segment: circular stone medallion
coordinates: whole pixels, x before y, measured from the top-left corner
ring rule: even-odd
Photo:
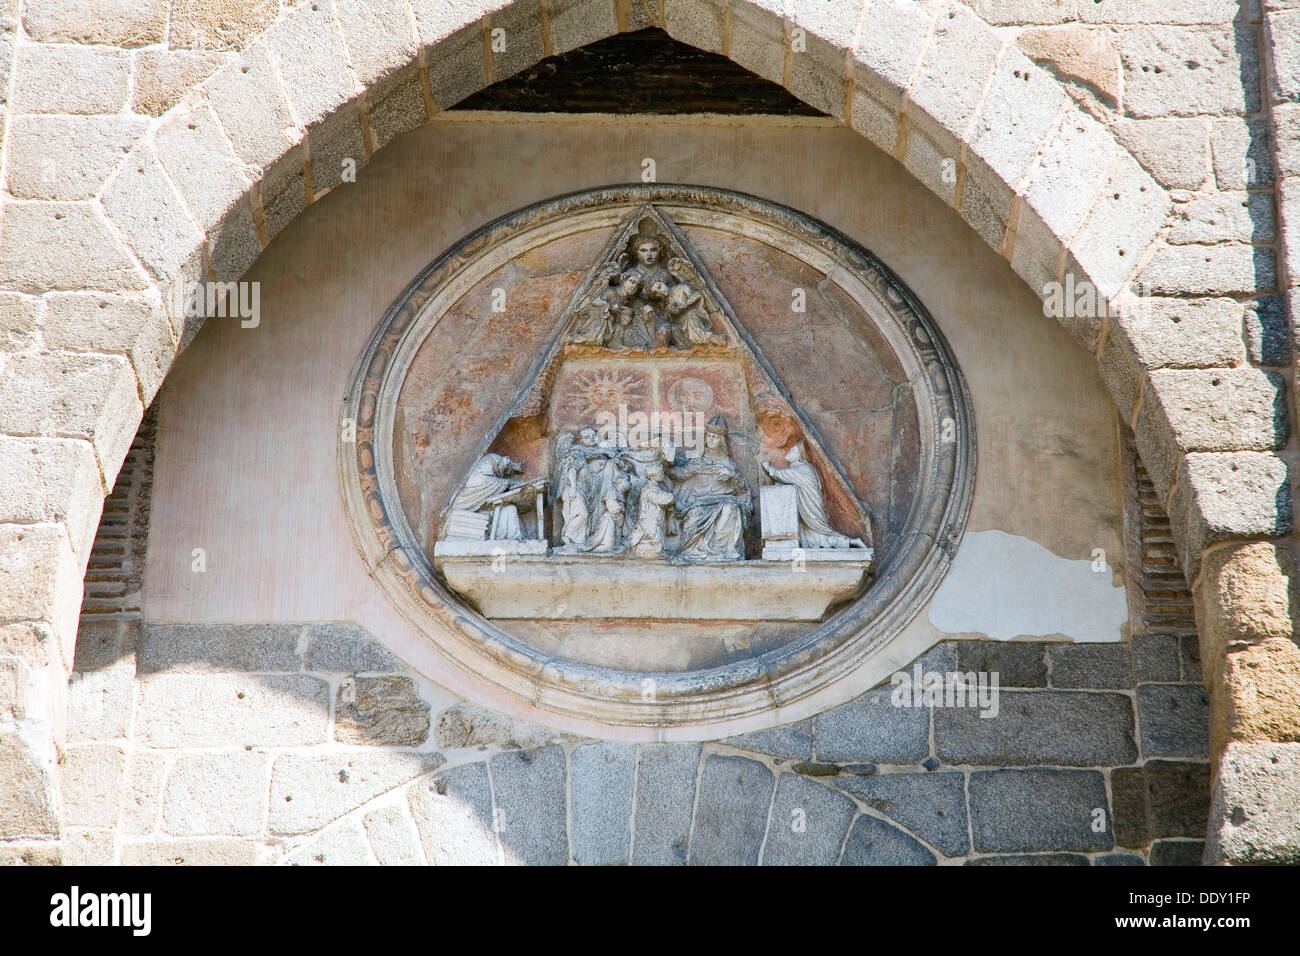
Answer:
[[[444,655],[485,687],[507,692],[567,725],[622,727],[619,736],[700,739],[787,722],[840,703],[889,676],[887,649],[935,591],[956,549],[971,502],[975,447],[967,390],[942,335],[919,301],[870,253],[830,228],[793,210],[734,192],[691,186],[617,186],[564,196],[495,220],[464,239],[428,267],[387,311],[358,362],[342,410],[340,454],[344,497],[364,560],[401,613]]]

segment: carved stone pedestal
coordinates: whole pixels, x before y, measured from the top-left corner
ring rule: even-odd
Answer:
[[[474,603],[485,617],[496,619],[618,619],[819,621],[831,605],[855,595],[869,566],[869,552],[855,550],[856,560],[808,564],[804,567],[746,562],[684,565],[624,558],[612,561],[583,556],[556,554],[496,558],[453,555],[440,551],[434,560],[450,586]]]
[[[498,539],[470,540],[449,538],[437,542],[435,546],[435,559],[448,556],[493,557],[529,555],[534,556],[545,556],[548,549],[547,541],[537,539],[526,539],[520,540]]]
[[[840,565],[861,565],[865,571],[870,568],[874,557],[874,550],[870,548],[853,548],[843,549],[821,548],[800,548],[797,543],[791,546],[775,547],[764,545],[762,552],[762,560],[771,562],[802,563],[806,565],[829,563]]]

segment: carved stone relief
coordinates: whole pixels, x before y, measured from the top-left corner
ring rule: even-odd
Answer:
[[[529,618],[672,618],[681,613],[672,593],[628,596],[645,588],[645,563],[737,565],[678,577],[675,592],[695,592],[685,602],[699,618],[726,620],[749,619],[748,590],[764,587],[784,599],[783,620],[820,620],[830,604],[850,598],[862,587],[872,564],[869,511],[736,319],[668,217],[651,203],[629,212],[575,294],[560,323],[560,334],[531,366],[497,435],[482,436],[487,451],[476,458],[441,518],[433,563],[451,588],[489,616],[502,617],[506,605]],[[766,487],[773,481],[797,492],[796,534],[758,543],[760,493],[779,510],[782,489]],[[785,453],[789,465],[779,470],[759,455],[772,442],[759,424],[758,406],[795,428],[799,439]],[[834,530],[826,511],[821,470],[837,484],[853,534]],[[604,562],[599,588],[572,591],[572,558]],[[800,562],[801,574],[771,572],[742,566],[749,562]],[[525,468],[510,455],[544,464],[545,475],[521,478]],[[500,566],[507,554],[517,566],[508,577]],[[537,598],[521,607],[520,589]],[[820,468],[805,457],[811,442]],[[482,575],[482,565],[495,562],[493,574]]]
[[[397,606],[441,651],[489,683],[552,710],[614,724],[693,725],[764,711],[809,694],[857,666],[895,635],[935,588],[959,536],[969,502],[974,444],[964,386],[931,319],[871,255],[806,217],[738,194],[693,187],[613,187],[554,200],[485,227],[433,264],[392,307],[360,362],[342,415],[356,421],[356,445],[342,444],[345,492],[364,557]]]

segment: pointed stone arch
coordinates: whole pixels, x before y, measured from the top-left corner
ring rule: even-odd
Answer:
[[[1126,285],[1161,265],[1169,197],[1103,124],[1079,108],[1059,84],[962,2],[887,0],[458,0],[308,0],[287,9],[234,59],[152,123],[92,202],[6,204],[5,239],[24,255],[0,255],[0,288],[35,295],[53,291],[93,292],[112,310],[113,322],[85,322],[82,333],[59,346],[10,358],[0,379],[0,430],[12,437],[2,465],[21,501],[6,507],[8,567],[0,568],[0,583],[15,596],[8,618],[53,634],[65,667],[70,662],[81,578],[100,509],[140,420],[178,350],[199,328],[185,313],[186,292],[197,282],[237,280],[278,232],[317,199],[396,136],[485,86],[541,59],[625,31],[659,25],[681,42],[723,54],[850,126],[892,156],[962,216],[1037,293],[1051,282],[1089,283],[1103,299],[1123,303]],[[1290,532],[1289,486],[1274,454],[1289,437],[1282,381],[1243,362],[1220,368],[1186,367],[1174,354],[1189,334],[1132,303],[1107,313],[1062,318],[1069,331],[1094,355],[1171,516],[1187,575],[1195,587],[1203,645],[1218,655],[1229,640],[1255,641],[1293,634],[1290,553],[1267,540]],[[41,447],[42,466],[29,469],[31,435],[58,439]],[[1179,292],[1178,277],[1160,277],[1165,295]]]

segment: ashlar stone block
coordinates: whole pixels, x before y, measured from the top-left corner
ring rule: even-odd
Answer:
[[[266,788],[268,756],[260,751],[241,751],[185,754],[178,758],[168,775],[162,799],[162,828],[168,834],[177,836],[228,835],[246,836],[260,833],[266,811]]]
[[[561,747],[553,746],[534,751],[518,751],[494,756],[490,762],[494,799],[494,821],[507,864],[532,865],[564,865],[568,860],[566,777],[566,757]]]
[[[1103,775],[1093,770],[1011,769],[972,772],[968,782],[974,847],[977,852],[1027,852],[1051,850],[1106,850],[1114,845],[1109,808]],[[1097,808],[1103,811],[1106,824],[1100,832],[1094,828]]]
[[[354,99],[361,91],[348,63],[348,52],[331,4],[322,3],[298,5],[277,20],[263,34],[270,56],[281,78],[298,125],[307,129],[325,120],[346,103]]]
[[[438,768],[445,762],[438,753],[408,753],[349,750],[332,753],[288,753],[276,757],[271,769],[269,827],[272,833],[285,834],[307,833],[320,828],[381,794],[394,789]]]
[[[380,865],[413,866],[424,865],[424,859],[414,825],[408,814],[398,806],[389,806],[372,810],[365,815],[363,823],[371,849]]]
[[[1295,633],[1290,610],[1300,605],[1300,596],[1294,578],[1294,569],[1289,550],[1273,542],[1249,542],[1244,544],[1212,549],[1203,556],[1201,572],[1194,589],[1200,637],[1200,655],[1208,674],[1227,650],[1236,645],[1254,643],[1276,637],[1291,638]]]
[[[130,105],[133,112],[154,117],[160,116],[175,105],[195,86],[205,79],[227,61],[229,55],[196,51],[151,49],[140,51],[133,56],[134,78]]]
[[[917,67],[926,44],[936,12],[922,5],[902,0],[878,0],[867,6],[860,27],[860,41],[854,53],[854,73],[855,85],[870,92],[873,97],[885,105],[897,109]]]
[[[1079,16],[1083,21],[1101,23],[1221,24],[1229,24],[1242,14],[1242,6],[1238,0],[1171,0],[1155,4],[1143,3],[1134,3],[1129,0],[1093,0],[1079,7]]]
[[[16,438],[4,436],[0,438],[0,520],[17,523],[48,523],[65,525],[74,551],[79,555],[87,555],[99,522],[103,491],[102,480],[93,447],[87,440],[47,438]]]
[[[653,744],[640,746],[633,862],[638,864],[655,865],[682,865],[686,862],[693,809],[695,803],[697,771],[701,748],[697,745]]]
[[[1120,79],[1120,62],[1112,34],[1107,30],[1075,24],[1045,27],[1033,27],[1020,31],[1015,38],[1016,45],[1026,55],[1056,75],[1071,80],[1093,93],[1104,105],[1113,106],[1119,101]]]
[[[224,0],[218,5],[204,0],[176,0],[171,4],[169,43],[172,48],[220,50],[238,50],[270,24],[279,12],[279,6],[262,0]]]
[[[17,733],[1,733],[0,738],[0,778],[7,782],[0,790],[0,839],[47,839],[58,835],[59,821],[52,799],[52,790],[46,768],[40,764],[28,746]]]
[[[135,730],[136,738],[152,747],[215,747],[254,743],[266,746],[301,746],[326,742],[329,716],[328,684],[304,675],[199,674],[161,674],[148,675],[140,681]]]
[[[516,0],[491,13],[488,19],[486,47],[491,65],[491,81],[495,82],[508,78],[538,62],[545,57],[542,29],[541,0]]]
[[[168,5],[164,0],[98,0],[89,4],[81,0],[31,0],[24,8],[23,26],[26,33],[38,42],[127,47],[144,46],[163,42],[166,32]]]
[[[722,52],[726,16],[722,4],[716,0],[695,0],[684,2],[667,3],[664,10],[665,29],[673,38],[694,47],[716,53]],[[746,27],[742,27],[740,31],[745,32]],[[733,20],[733,32],[736,25]]]
[[[1285,397],[1278,374],[1249,368],[1211,370],[1191,369],[1158,369],[1151,371],[1140,415],[1139,450],[1159,494],[1167,495],[1178,451],[1264,451],[1282,447],[1288,434]]]
[[[427,109],[422,92],[420,75],[412,69],[405,78],[394,83],[393,88],[370,106],[369,125],[373,137],[375,150],[381,149],[399,135],[423,125],[428,119]]]
[[[921,843],[901,830],[873,816],[862,814],[857,818],[846,841],[841,860],[841,866],[930,866],[936,863],[935,855]]]
[[[729,56],[732,60],[754,73],[779,84],[783,83],[787,44],[781,10],[770,3],[731,4],[730,18]],[[720,51],[723,20],[721,7],[713,0],[704,0],[696,4],[697,12],[679,18],[676,27],[681,34],[678,38],[693,45],[710,50],[710,43]]]
[[[1168,189],[1200,189],[1206,182],[1206,165],[1210,139],[1207,135],[1205,122],[1201,119],[1162,119],[1122,120],[1115,126],[1116,134],[1121,143],[1161,185]]]
[[[554,54],[561,54],[597,41],[618,32],[618,20],[614,0],[547,0],[551,45]]]
[[[1241,863],[1300,863],[1300,835],[1294,823],[1300,816],[1300,743],[1229,743],[1221,756],[1212,796],[1211,820],[1216,822],[1208,834],[1206,853],[1209,862]]]
[[[938,13],[918,73],[907,89],[909,119],[939,142],[964,140],[987,85],[993,76],[1006,41],[965,6],[951,5]]]
[[[1111,326],[1113,332],[1133,354],[1136,362],[1143,368],[1223,368],[1241,365],[1245,356],[1241,340],[1243,312],[1241,304],[1230,298],[1204,299],[1176,299],[1152,296],[1137,299]]]
[[[102,352],[124,354],[129,358],[137,379],[142,403],[148,403],[157,391],[177,352],[177,341],[171,323],[153,298],[141,295],[117,295],[69,293],[47,295],[47,307],[43,333],[46,346],[55,349],[77,350],[92,347]]]
[[[325,672],[370,673],[399,671],[402,667],[395,657],[376,639],[364,629],[348,622],[330,622],[313,625],[310,630],[306,666],[308,670]]]
[[[1272,198],[1266,194],[1231,191],[1191,197],[1175,202],[1173,209],[1175,220],[1166,240],[1173,244],[1223,242],[1227,241],[1268,243],[1274,239],[1275,227]]]
[[[215,73],[202,87],[240,161],[259,170],[262,175],[290,149],[301,142],[303,134],[295,119],[284,89],[271,63],[265,43],[259,41],[251,45],[234,60]]]
[[[1277,280],[1273,249],[1240,243],[1224,243],[1212,245],[1164,245],[1158,248],[1140,276],[1141,284],[1148,294],[1224,296],[1247,295],[1274,288]]]
[[[433,47],[472,24],[477,24],[486,12],[484,0],[411,0],[419,39],[423,48]],[[491,2],[492,7],[498,6],[497,2]]]
[[[1124,286],[1124,281],[1137,266],[1138,260],[1165,223],[1169,202],[1167,194],[1133,158],[1124,154],[1103,185],[1090,211],[1070,243],[1071,256],[1101,295],[1113,299]]]
[[[130,116],[58,116],[36,115],[15,117],[10,132],[10,159],[7,178],[10,193],[15,197],[46,200],[79,200],[93,197],[148,126],[145,118]]]
[[[854,796],[871,808],[897,822],[948,856],[962,856],[969,852],[965,790],[963,774],[956,772],[926,772],[922,773],[897,773],[867,776],[838,775],[833,781],[838,788]]]
[[[1213,27],[1132,26],[1119,34],[1120,55],[1124,71],[1125,109],[1136,118],[1249,114],[1259,110],[1258,68],[1253,31],[1243,25],[1231,31]]]
[[[378,95],[390,88],[392,79],[415,60],[418,48],[414,14],[407,0],[335,0],[335,7],[349,55],[349,61],[359,84],[372,95]]]
[[[185,104],[171,111],[154,133],[158,156],[203,231],[211,230],[247,193],[251,180],[244,166],[235,156],[214,111],[204,102],[200,100]]]
[[[140,265],[109,227],[100,208],[92,203],[37,203],[7,202],[4,208],[4,243],[0,247],[0,281],[6,288],[38,294],[53,290],[138,290],[147,288],[148,281]]]
[[[1138,714],[1144,756],[1193,757],[1208,757],[1209,717],[1209,702],[1205,687],[1193,684],[1153,684],[1139,685],[1137,696]]]
[[[1267,18],[1264,33],[1264,40],[1273,68],[1269,71],[1272,84],[1272,98],[1279,102],[1300,102],[1300,9],[1272,11]]]
[[[354,820],[349,820],[329,829],[308,842],[289,856],[288,863],[295,866],[370,866],[376,864],[370,853],[370,847],[358,823]]]
[[[631,745],[599,741],[573,749],[570,758],[570,779],[573,856],[576,863],[588,865],[613,865],[629,863],[631,859],[631,822],[637,750]]]
[[[111,827],[117,824],[125,756],[121,745],[95,743],[69,747],[60,770],[62,805],[62,822],[67,825],[78,825]]]
[[[892,706],[890,688],[886,687],[868,693],[816,717],[815,759],[840,763],[889,763],[918,764],[929,752],[929,711],[925,708],[904,708]]]
[[[1171,497],[1170,518],[1183,530],[1179,542],[1183,568],[1190,578],[1194,578],[1199,567],[1201,550],[1213,544],[1236,538],[1278,537],[1289,533],[1292,527],[1291,489],[1286,463],[1276,456],[1264,453],[1239,452],[1235,453],[1192,453],[1183,457],[1179,466],[1178,480]]]
[[[1300,742],[1300,646],[1290,637],[1273,637],[1253,644],[1229,647],[1228,652],[1220,661],[1211,663],[1209,668],[1214,696],[1210,735],[1212,748],[1217,754],[1230,741],[1264,742],[1269,741]]]
[[[1067,691],[1051,692],[1007,691],[1001,692],[997,717],[984,717],[978,708],[935,708],[934,731],[937,756],[953,764],[1107,766],[1130,763],[1137,755],[1132,707],[1125,695]]]
[[[430,727],[430,706],[418,694],[415,683],[411,678],[402,676],[346,678],[337,694],[335,725],[335,738],[341,743],[349,744],[418,747],[427,739]]]
[[[972,5],[978,14],[991,24],[1006,25],[1016,25],[1024,23],[1043,24],[1055,24],[1073,21],[1078,15],[1074,2],[1070,0],[973,0]]]
[[[12,356],[0,374],[0,429],[19,434],[88,439],[95,450],[106,486],[110,488],[143,414],[133,370],[127,360],[119,356],[62,352]]]
[[[486,763],[479,762],[462,765],[411,785],[406,792],[426,859],[432,865],[496,865],[500,860],[495,829],[490,780]]]
[[[96,46],[24,44],[18,47],[15,70],[22,81],[15,84],[11,101],[13,110],[18,113],[117,114],[127,103],[130,86],[130,55],[127,51]],[[68,82],[73,77],[79,78],[77,82]]]
[[[121,850],[121,864],[127,866],[246,866],[264,862],[257,843],[247,839],[218,838],[191,840],[153,840],[123,843]]]
[[[438,108],[447,109],[486,86],[489,82],[486,70],[484,31],[476,17],[466,25],[432,42],[436,44],[431,48],[424,27],[420,32],[427,51],[427,67],[431,94]],[[417,5],[417,23],[421,22],[421,10]],[[468,10],[458,12],[455,19],[459,20],[462,12],[468,18]]]
[[[0,524],[0,612],[4,617],[14,621],[46,622],[57,640],[58,660],[65,668],[71,663],[76,622],[81,603],[83,564],[73,553],[65,527],[55,524],[17,525]]]
[[[1067,101],[1058,83],[1016,50],[1007,50],[997,68],[992,83],[968,140],[967,165],[987,174],[980,179],[986,191],[991,191],[997,184],[1008,195],[1017,189],[1029,171],[1054,122]]]
[[[1089,210],[1116,153],[1117,147],[1109,132],[1099,123],[1080,111],[1072,110],[1045,147],[1024,195],[1025,200],[1053,235],[1063,240],[1069,239]]]
[[[1210,144],[1214,178],[1220,190],[1268,187],[1275,181],[1268,124],[1262,121],[1231,118],[1210,122]]]
[[[774,779],[770,770],[761,763],[746,758],[712,755],[706,758],[700,782],[700,791],[691,838],[689,861],[696,865],[754,865],[758,863],[773,794]]]
[[[832,865],[837,861],[856,808],[851,800],[820,784],[794,773],[781,773],[778,778],[762,859],[763,865],[819,866]]]
[[[204,237],[190,216],[183,201],[169,180],[163,166],[150,144],[142,143],[135,147],[115,176],[109,181],[102,195],[104,211],[122,233],[145,266],[158,280],[167,281],[181,274],[200,249]],[[91,282],[84,287],[95,288],[98,284]]]

